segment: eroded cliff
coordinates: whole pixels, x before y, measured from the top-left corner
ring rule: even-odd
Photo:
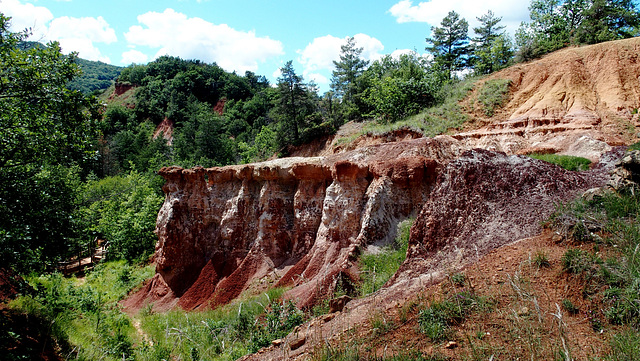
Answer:
[[[125,303],[133,309],[149,302],[161,309],[178,305],[183,308],[214,307],[228,302],[246,290],[259,290],[275,286],[293,286],[287,296],[297,299],[299,306],[308,306],[340,282],[348,286],[359,274],[353,263],[355,257],[364,247],[386,244],[392,240],[398,222],[416,214],[426,201],[433,186],[440,166],[460,153],[459,143],[448,136],[372,146],[330,157],[288,158],[254,164],[205,169],[163,168],[159,173],[167,180],[164,189],[166,199],[159,213],[157,225],[158,242],[155,257],[157,273],[153,280]]]

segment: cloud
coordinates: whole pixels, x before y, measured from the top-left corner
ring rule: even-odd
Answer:
[[[131,26],[125,36],[127,42],[131,45],[159,48],[155,57],[163,55],[178,56],[187,59],[199,59],[206,62],[215,62],[226,70],[231,71],[235,70],[242,73],[247,70],[254,71],[258,70],[258,62],[263,62],[272,57],[283,55],[283,46],[281,42],[265,37],[257,37],[254,31],[246,32],[238,31],[225,24],[217,25],[196,17],[190,18],[171,9],[166,9],[163,13],[149,12],[138,16],[138,21],[141,25]]]
[[[502,25],[506,26],[509,33],[513,34],[521,22],[529,20],[528,2],[508,0],[489,0],[485,1],[471,0],[433,0],[424,2],[420,2],[415,6],[411,0],[401,0],[389,9],[389,13],[396,18],[398,23],[415,22],[425,22],[432,26],[438,26],[444,17],[452,10],[457,12],[471,24],[469,29],[471,34],[473,27],[479,24],[476,18],[481,16],[491,9],[497,17],[502,17]]]
[[[147,63],[148,59],[147,55],[137,50],[132,49],[123,53],[121,63],[126,64],[143,64]]]
[[[0,2],[2,5],[4,15],[11,17],[11,26],[10,30],[16,32],[22,31],[27,28],[30,28],[32,32],[32,39],[37,40],[43,38],[47,30],[46,24],[54,18],[53,14],[46,8],[28,3],[22,4],[17,0],[2,0]]]
[[[303,49],[298,51],[299,57],[298,61],[304,66],[303,75],[305,79],[312,79],[319,84],[326,84],[330,81],[326,77],[319,73],[319,71],[332,71],[334,68],[333,61],[338,61],[341,53],[341,46],[346,44],[348,37],[340,38],[330,35],[316,38]],[[356,47],[363,48],[361,58],[368,60],[375,60],[383,57],[380,53],[384,48],[383,44],[377,39],[365,34],[360,33],[354,36]]]
[[[117,41],[117,37],[114,30],[102,17],[94,18],[90,17],[76,18],[63,16],[52,20],[45,38],[49,40],[55,40],[59,41],[62,49],[65,53],[73,52],[77,52],[81,58],[110,63],[110,59],[102,55],[94,43],[102,43],[109,44]]]
[[[5,14],[12,17],[11,31],[20,31],[27,27],[32,29],[30,40],[39,42],[58,41],[64,53],[78,52],[80,57],[90,60],[97,60],[109,63],[110,59],[102,55],[94,43],[103,43],[108,44],[118,41],[115,32],[102,17],[95,18],[89,17],[76,18],[67,16],[55,18],[47,8],[27,3],[23,4],[17,0],[1,0]]]

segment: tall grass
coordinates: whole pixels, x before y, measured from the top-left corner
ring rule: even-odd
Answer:
[[[61,344],[70,345],[62,351],[64,359],[91,360],[160,360],[164,359],[199,360],[233,360],[270,344],[272,340],[285,336],[297,325],[304,321],[305,315],[290,301],[281,300],[284,289],[274,289],[260,295],[248,298],[215,310],[192,312],[176,310],[167,313],[157,314],[146,308],[133,318],[120,310],[118,302],[145,279],[151,278],[154,273],[153,266],[135,267],[121,261],[101,264],[83,279],[65,278],[59,274],[32,277],[28,280],[35,289],[34,293],[19,298],[10,305],[16,310],[43,319],[43,329]]]
[[[397,236],[392,244],[383,248],[379,253],[371,254],[365,254],[360,257],[361,281],[359,288],[359,294],[363,296],[374,292],[381,288],[396,272],[404,261],[406,256],[410,234],[410,229],[415,219],[411,218],[401,222],[398,226]]]

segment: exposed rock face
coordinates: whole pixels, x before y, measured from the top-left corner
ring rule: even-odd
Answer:
[[[640,123],[637,112],[640,105],[640,62],[637,55],[640,50],[640,39],[635,38],[587,46],[568,48],[548,55],[537,61],[516,65],[491,75],[489,79],[510,79],[511,83],[509,98],[506,103],[487,124],[477,129],[455,135],[457,139],[465,141],[469,146],[505,152],[509,154],[529,154],[535,152],[548,152],[581,156],[596,161],[600,155],[610,150],[612,145],[628,144],[636,139]]]
[[[417,213],[427,199],[434,183],[439,165],[459,154],[458,143],[448,136],[368,147],[331,157],[289,158],[254,164],[205,169],[164,168],[159,172],[167,181],[164,187],[166,199],[159,213],[157,225],[158,242],[155,257],[158,271],[152,282],[125,303],[130,307],[140,307],[146,302],[156,302],[156,307],[167,308],[176,304],[187,309],[225,304],[247,289],[259,290],[273,286],[294,285],[288,296],[297,299],[299,306],[308,306],[339,282],[347,284],[358,275],[352,261],[362,247],[372,244],[385,244],[392,240],[398,222]]]
[[[527,157],[487,151],[477,149],[463,153],[461,157],[449,163],[439,175],[434,189],[412,227],[407,260],[396,277],[411,278],[411,274],[441,271],[444,265],[454,269],[499,247],[514,241],[536,235],[541,231],[541,224],[553,211],[558,202],[571,200],[587,189],[605,184],[612,163],[589,172],[579,173],[567,171],[557,166]]]
[[[540,234],[541,224],[555,208],[555,202],[571,199],[585,189],[605,184],[608,173],[615,163],[614,159],[621,156],[620,152],[603,156],[608,161],[592,171],[579,173],[567,171],[551,164],[526,157],[482,150],[471,150],[442,166],[433,187],[412,228],[407,259],[396,274],[386,286],[369,297],[354,299],[344,306],[342,311],[334,316],[315,319],[299,327],[299,332],[293,332],[284,339],[283,346],[269,348],[258,354],[247,356],[242,360],[304,360],[322,344],[344,341],[340,335],[334,336],[337,330],[344,332],[353,325],[367,322],[374,312],[397,312],[398,307],[409,297],[414,296],[432,283],[439,282],[447,272],[454,272],[501,246]],[[286,348],[288,343],[305,337],[305,342],[297,348]]]

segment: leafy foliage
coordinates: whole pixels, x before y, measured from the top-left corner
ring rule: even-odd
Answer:
[[[572,44],[592,44],[605,41],[629,38],[637,35],[640,22],[640,13],[632,0],[598,0],[594,1],[578,0],[532,0],[529,7],[531,22],[521,24],[516,34],[516,42],[519,47],[518,58],[524,62]]]
[[[98,237],[109,241],[108,257],[112,259],[141,260],[149,257],[154,249],[156,238],[153,232],[155,228],[157,214],[163,199],[158,193],[152,179],[133,171],[124,176],[115,176],[97,180],[91,180],[82,185],[79,196],[81,206],[78,211],[83,227],[83,234],[91,238]]]

